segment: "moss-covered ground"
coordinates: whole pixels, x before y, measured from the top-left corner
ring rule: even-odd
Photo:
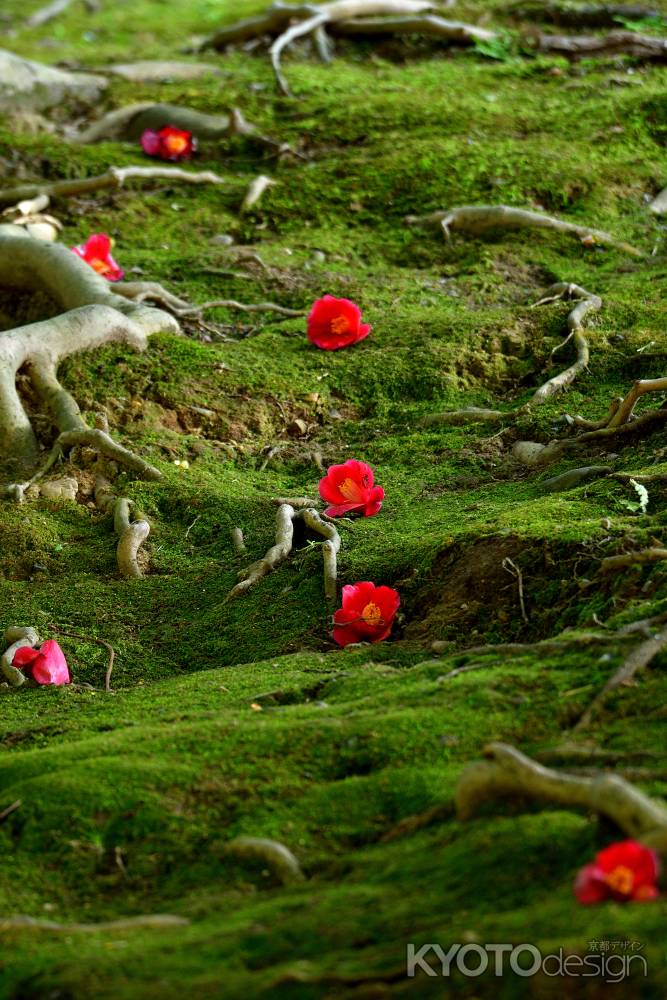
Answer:
[[[531,752],[555,747],[625,655],[619,643],[569,644],[563,653],[473,654],[482,668],[440,682],[473,645],[534,640],[643,618],[667,608],[667,574],[660,564],[605,578],[597,572],[602,556],[665,539],[667,488],[652,484],[647,515],[629,511],[633,488],[609,479],[545,495],[539,480],[577,465],[600,463],[635,473],[667,469],[663,432],[591,449],[542,472],[526,471],[510,457],[514,439],[547,440],[564,432],[563,411],[597,419],[634,378],[664,374],[667,273],[664,231],[646,204],[667,181],[665,69],[622,60],[569,63],[529,55],[515,41],[491,57],[412,42],[398,45],[339,44],[336,62],[322,67],[304,49],[285,61],[298,101],[276,98],[267,58],[260,53],[206,54],[222,74],[180,84],[111,83],[104,108],[139,100],[172,101],[215,113],[234,103],[267,132],[300,147],[308,158],[274,163],[243,143],[203,143],[197,164],[230,177],[225,187],[132,189],[54,204],[71,245],[100,230],[112,233],[124,269],[197,301],[222,296],[305,308],[326,292],[358,301],[374,332],[363,343],[332,355],[307,344],[303,320],[249,320],[221,310],[209,316],[229,339],[157,336],[142,356],[118,346],[73,358],[62,367],[64,381],[90,417],[105,406],[114,434],[163,470],[159,484],[127,480],[125,490],[152,524],[149,574],[139,582],[118,579],[111,524],[86,503],[41,500],[0,508],[0,624],[34,624],[47,637],[60,628],[107,640],[117,650],[113,694],[82,689],[22,690],[0,702],[0,810],[19,798],[22,805],[0,824],[0,998],[248,997],[599,996],[610,987],[593,980],[405,978],[406,943],[529,942],[545,951],[587,954],[597,941],[640,943],[649,977],[614,986],[620,996],[666,996],[665,903],[579,907],[570,888],[578,868],[617,834],[594,818],[561,811],[495,814],[460,825],[450,805],[457,778],[490,739],[503,739]],[[324,465],[354,457],[370,462],[388,497],[379,516],[342,525],[341,583],[370,579],[401,591],[402,613],[391,642],[343,651],[331,643],[318,549],[306,546],[240,601],[224,603],[243,560],[231,547],[230,528],[242,526],[252,560],[272,543],[275,496],[314,494]],[[262,7],[260,0],[106,3],[93,16],[79,3],[41,30],[21,26],[38,1],[4,0],[1,44],[27,57],[94,68],[129,58],[177,58],[190,39]],[[573,281],[604,297],[590,330],[592,365],[570,390],[500,434],[484,425],[423,427],[424,415],[464,405],[509,407],[526,401],[553,366],[549,356],[564,334],[567,305],[529,308],[553,281]],[[649,764],[640,787],[659,796],[667,784],[665,660],[658,659],[633,687],[621,689],[581,741]],[[542,209],[611,232],[647,251],[641,260],[554,234],[504,233],[482,240],[405,228],[402,217],[475,201]],[[108,143],[82,149],[7,120],[0,136],[0,177],[74,177],[144,160],[133,146]],[[1,928],[3,914],[89,923],[156,911],[189,917],[186,928],[64,935]],[[266,871],[229,860],[224,843],[238,834],[276,838],[294,850],[308,878],[301,886],[282,888]],[[100,686],[106,653],[91,641],[62,638],[77,681]],[[455,16],[514,29],[502,5],[465,2]],[[261,171],[278,179],[254,213],[238,214],[247,184]],[[520,614],[516,580],[501,567],[508,556],[523,572],[528,622]],[[432,640],[449,640],[450,654],[433,663]],[[297,417],[308,426],[304,436],[287,429]]]

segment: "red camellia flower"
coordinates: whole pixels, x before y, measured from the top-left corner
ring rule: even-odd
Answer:
[[[575,896],[580,903],[589,904],[600,902],[606,899],[621,901],[632,901],[655,899],[659,894],[655,883],[659,873],[659,861],[655,852],[634,840],[627,840],[613,844],[597,853],[593,862],[581,869],[577,877],[574,888]]]
[[[197,147],[197,142],[191,132],[179,129],[169,124],[158,130],[147,129],[143,133],[140,140],[142,149],[147,155],[169,161],[176,161],[190,158]]]
[[[364,339],[371,331],[371,325],[361,323],[361,312],[358,306],[348,299],[326,295],[314,303],[307,319],[307,335],[309,340],[317,346],[326,350],[338,350]]]
[[[330,517],[340,516],[353,511],[361,513],[365,516],[372,516],[380,510],[384,496],[384,488],[374,485],[374,474],[372,468],[362,461],[352,459],[342,464],[329,466],[325,477],[320,480],[319,491],[321,498],[331,505],[325,512]]]
[[[90,236],[85,244],[71,248],[73,252],[87,263],[99,274],[111,282],[122,280],[124,273],[111,255],[112,242],[108,234],[98,233]]]
[[[46,640],[38,650],[28,646],[20,647],[13,656],[12,665],[22,670],[39,685],[64,685],[70,683],[71,679],[69,669],[64,655],[58,643],[54,640]]]
[[[374,643],[386,639],[390,632],[397,611],[400,605],[400,598],[397,591],[387,586],[376,586],[371,582],[360,582],[344,586],[342,592],[342,607],[334,613],[333,640],[339,645],[344,647],[352,643],[365,641]]]

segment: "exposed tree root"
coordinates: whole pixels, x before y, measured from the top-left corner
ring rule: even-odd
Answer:
[[[532,19],[572,28],[590,27],[594,28],[615,27],[621,19],[636,21],[660,17],[660,13],[654,9],[646,8],[639,5],[621,4],[575,4],[553,0],[537,4],[525,3],[521,1],[509,9],[512,16],[525,20]]]
[[[662,215],[667,214],[667,188],[662,189],[649,205],[649,210],[656,215]]]
[[[15,471],[30,473],[27,477],[0,490],[4,495],[21,500],[28,486],[51,467],[64,450],[77,446],[87,446],[149,478],[160,478],[159,471],[143,459],[114,441],[106,431],[85,425],[76,402],[57,380],[57,367],[64,358],[114,342],[125,343],[141,350],[146,347],[149,336],[159,331],[178,332],[178,323],[164,311],[128,302],[113,291],[110,285],[91,268],[65,247],[32,239],[13,226],[0,226],[0,285],[18,289],[45,290],[64,311],[51,319],[0,333],[0,460]],[[22,367],[27,371],[38,399],[60,433],[46,462],[41,464],[37,439],[16,387],[16,375]]]
[[[146,129],[158,129],[167,125],[192,132],[198,140],[219,140],[224,138],[241,137],[257,143],[276,155],[292,152],[289,145],[279,142],[263,134],[245,118],[238,108],[232,107],[227,115],[209,115],[193,109],[177,105],[143,102],[120,108],[107,114],[84,130],[70,136],[70,141],[79,144],[88,144],[110,140],[137,142]]]
[[[259,175],[250,184],[241,204],[241,212],[246,212],[258,204],[264,192],[277,183],[276,181],[266,175]]]
[[[79,934],[112,933],[119,931],[130,931],[143,928],[164,929],[187,926],[191,921],[187,918],[170,914],[150,914],[94,923],[71,923],[65,924],[24,915],[9,917],[0,917],[0,933],[10,933],[24,930],[30,933],[41,932],[64,934]]]
[[[622,665],[612,676],[586,710],[573,728],[573,732],[577,733],[588,727],[601,710],[610,692],[622,685],[629,685],[637,673],[649,665],[655,657],[667,648],[667,629],[663,629],[658,634],[647,639],[629,654]]]
[[[244,539],[243,530],[239,527],[234,527],[231,532],[231,538],[234,548],[238,554],[245,554],[247,550]]]
[[[612,400],[607,415],[600,421],[591,421],[579,416],[564,416],[568,423],[573,426],[587,428],[584,432],[572,438],[555,439],[545,445],[533,442],[516,442],[513,449],[515,456],[526,465],[541,466],[563,456],[569,451],[593,442],[597,443],[616,436],[640,433],[651,429],[654,424],[667,421],[667,405],[663,403],[660,409],[647,411],[638,417],[634,417],[634,408],[640,397],[650,392],[667,390],[667,377],[649,380],[636,380],[626,396]]]
[[[62,635],[88,642],[98,645],[105,649],[108,654],[108,658],[107,667],[105,673],[105,684],[104,689],[106,693],[111,693],[111,680],[115,658],[115,651],[111,644],[105,640],[89,635],[67,631],[55,625],[51,625],[50,629]]]
[[[67,197],[107,189],[120,189],[127,181],[136,180],[144,181],[165,180],[176,183],[211,184],[217,185],[227,183],[226,179],[210,171],[193,172],[174,167],[111,167],[104,174],[78,179],[31,183],[9,188],[0,189],[0,204],[12,204],[23,199],[46,195],[50,198]]]
[[[9,805],[0,811],[0,823],[6,819],[21,807],[22,803],[22,799],[17,799]]]
[[[548,229],[573,235],[581,239],[616,248],[632,255],[642,257],[645,253],[606,232],[555,218],[544,214],[503,205],[470,205],[460,206],[444,211],[438,211],[422,216],[406,216],[405,221],[408,226],[418,226],[432,224],[440,226],[446,239],[449,240],[451,231],[459,230],[473,235],[480,235],[492,230],[503,229],[515,230],[522,229]]]
[[[266,555],[239,574],[240,580],[229,593],[228,599],[236,598],[247,591],[288,557],[292,550],[293,544],[295,521],[302,519],[310,530],[324,537],[322,548],[324,568],[324,589],[326,598],[332,600],[336,598],[337,578],[337,554],[340,548],[340,536],[333,524],[325,522],[314,508],[305,507],[297,510],[290,503],[280,503],[277,510],[275,544],[267,551]]]
[[[258,862],[267,866],[276,878],[284,885],[293,885],[304,881],[305,877],[295,856],[285,845],[277,841],[263,838],[245,837],[238,837],[228,842],[225,846],[225,853],[233,856],[243,861]]]
[[[508,744],[493,742],[485,748],[486,761],[473,763],[466,768],[459,779],[455,797],[459,819],[468,820],[487,803],[506,798],[535,799],[556,807],[578,809],[601,814],[613,821],[625,834],[659,850],[667,850],[667,809],[615,774],[602,773],[594,777],[583,777],[546,768]]]
[[[560,282],[551,286],[544,297],[536,303],[535,307],[560,300],[575,300],[576,304],[567,317],[568,336],[557,346],[556,351],[573,339],[577,353],[577,360],[566,369],[550,379],[537,389],[528,403],[509,411],[503,411],[473,407],[427,416],[424,420],[425,425],[440,424],[461,425],[473,422],[486,422],[495,423],[512,418],[529,410],[532,404],[541,404],[571,384],[580,372],[588,366],[589,358],[589,345],[584,333],[583,322],[589,312],[600,310],[603,300],[598,296],[573,283]]]
[[[614,572],[635,565],[640,565],[658,562],[667,559],[667,549],[655,546],[651,548],[609,557],[603,559],[600,568],[601,573]]]
[[[572,339],[577,350],[577,359],[574,364],[549,380],[536,390],[530,402],[537,403],[543,402],[572,383],[580,372],[587,368],[589,360],[589,350],[588,343],[583,331],[583,322],[589,312],[599,310],[603,304],[601,298],[572,283],[555,283],[536,305],[541,305],[561,299],[577,299],[577,304],[570,312],[567,319],[568,337],[559,345],[559,349]]]
[[[247,312],[273,312],[285,317],[298,317],[304,315],[304,310],[296,310],[271,302],[252,303],[248,304],[229,299],[212,300],[198,305],[193,304],[170,292],[157,282],[143,281],[128,282],[122,281],[114,283],[114,292],[136,303],[149,301],[167,310],[179,319],[198,318],[204,311],[215,308],[225,308]]]
[[[446,20],[438,16],[425,14],[420,16],[385,18],[380,20],[368,19],[355,19],[332,24],[330,33],[345,36],[373,36],[417,34],[446,41],[452,44],[473,45],[478,42],[487,42],[497,38],[497,33],[491,30],[461,22]]]
[[[667,39],[655,36],[641,34],[628,30],[617,30],[602,36],[565,36],[540,34],[537,38],[536,45],[540,52],[555,53],[572,58],[609,57],[620,55],[627,55],[637,59],[649,61],[667,61]]]
[[[67,9],[73,0],[51,0],[53,1],[35,11],[26,21],[26,25],[31,28],[40,27],[54,19]]]
[[[585,482],[610,475],[611,471],[609,466],[594,465],[576,468],[546,480],[542,480],[538,485],[541,493],[548,493],[563,492],[575,488]]]
[[[4,634],[4,642],[9,644],[8,647],[0,657],[0,670],[6,681],[11,687],[20,687],[26,682],[26,675],[20,670],[11,664],[18,649],[25,646],[34,647],[39,643],[39,635],[33,627],[9,627]]]
[[[131,501],[124,497],[119,497],[113,492],[110,482],[98,475],[95,487],[95,500],[97,505],[103,512],[112,514],[114,522],[114,529],[119,539],[117,547],[117,560],[120,572],[125,578],[142,579],[143,573],[138,562],[139,550],[150,534],[150,526],[146,520],[130,521]]]
[[[333,34],[349,36],[369,36],[420,34],[441,39],[453,44],[473,44],[479,41],[489,41],[496,37],[495,32],[475,26],[446,20],[436,16],[424,16],[435,5],[421,0],[335,0],[321,5],[307,4],[295,6],[275,2],[263,15],[241,21],[222,29],[204,41],[200,49],[215,48],[219,50],[236,43],[245,43],[268,36],[274,39],[269,49],[272,66],[279,90],[285,95],[290,95],[288,83],[282,71],[281,60],[283,51],[299,39],[311,36],[321,60],[330,63],[332,56],[327,30]]]

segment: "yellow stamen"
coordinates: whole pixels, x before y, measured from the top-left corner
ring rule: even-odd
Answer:
[[[340,335],[346,333],[351,328],[347,317],[343,315],[339,315],[330,321],[331,332],[336,335]]]
[[[604,876],[604,881],[609,885],[612,890],[624,895],[629,895],[632,889],[634,879],[634,875],[631,869],[626,866],[620,865]]]
[[[167,138],[166,143],[167,148],[170,153],[179,153],[183,151],[187,148],[188,143],[185,138],[178,136],[171,136]]]
[[[350,478],[346,478],[340,485],[339,490],[344,498],[349,501],[354,501],[361,500],[361,492],[358,484]]]
[[[110,272],[111,268],[109,264],[103,260],[98,258],[92,258],[89,262],[90,265],[98,274],[103,275]]]
[[[379,607],[374,602],[369,602],[364,608],[361,615],[363,621],[373,626],[377,626],[384,623],[383,622],[382,614]]]

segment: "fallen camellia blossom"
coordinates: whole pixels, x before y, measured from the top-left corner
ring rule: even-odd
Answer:
[[[397,591],[387,586],[376,586],[373,582],[364,581],[351,585],[345,585],[342,590],[342,607],[334,613],[333,639],[339,645],[344,647],[352,643],[363,642],[377,643],[387,638],[391,630],[396,613],[400,605],[400,598]]]
[[[659,861],[656,852],[634,840],[630,840],[614,843],[597,853],[594,861],[581,869],[576,879],[574,890],[577,900],[583,904],[597,903],[607,899],[619,901],[642,901],[656,898],[659,894],[655,883],[659,873]]]
[[[98,233],[91,235],[83,245],[72,247],[72,251],[92,267],[101,276],[112,282],[122,280],[124,273],[111,255],[112,240],[107,234]]]
[[[320,480],[319,492],[322,499],[331,505],[324,512],[331,517],[341,516],[350,512],[358,512],[366,516],[373,516],[380,510],[384,496],[384,488],[374,485],[374,474],[372,468],[362,461],[351,459],[342,464],[329,466],[325,477]]]
[[[358,306],[348,299],[326,295],[314,303],[307,319],[307,336],[312,343],[325,350],[337,350],[351,345],[365,338],[371,332],[371,326],[361,322],[361,312]]]
[[[66,659],[58,643],[54,640],[47,640],[37,649],[27,646],[20,647],[13,656],[12,666],[21,669],[27,676],[32,678],[38,685],[64,685],[70,683],[71,678]]]
[[[141,136],[140,143],[143,150],[149,156],[169,161],[177,161],[191,158],[197,147],[197,141],[189,131],[181,130],[169,124],[158,130],[146,129]]]

